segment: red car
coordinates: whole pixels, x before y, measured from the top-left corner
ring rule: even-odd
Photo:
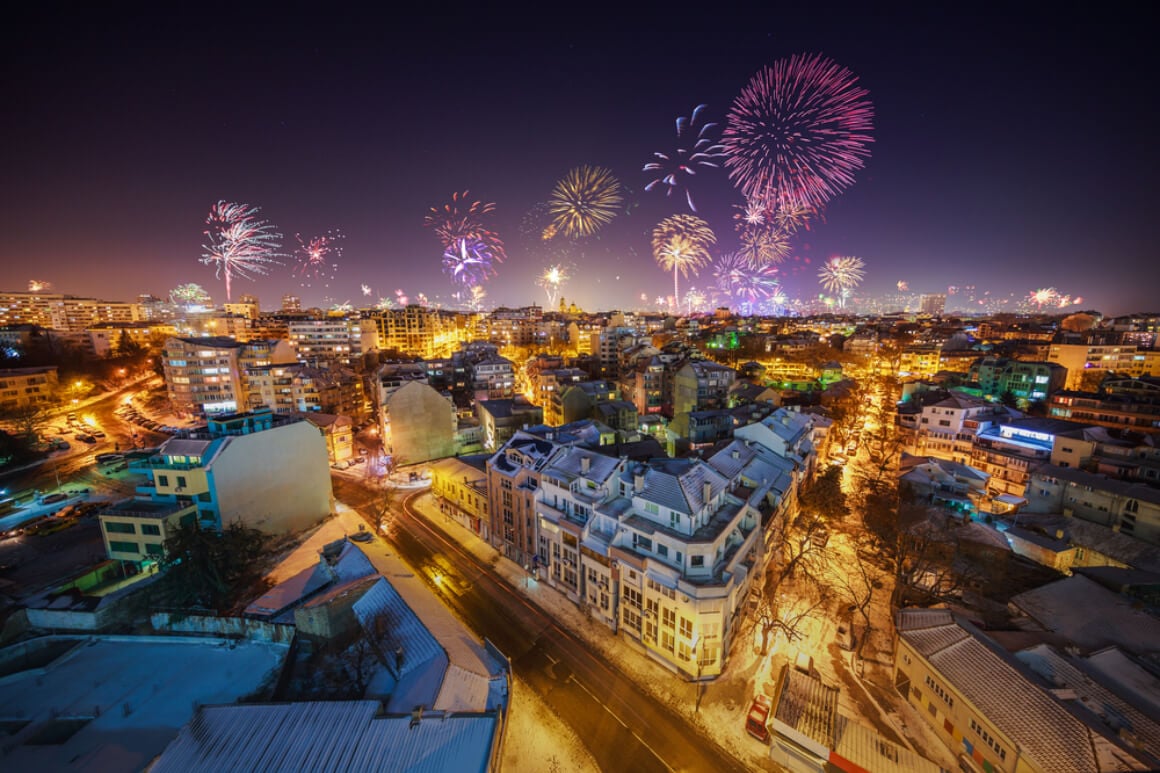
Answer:
[[[754,697],[746,721],[746,731],[752,736],[764,743],[769,743],[769,731],[767,723],[771,708],[771,701],[769,697],[763,694],[759,694]]]

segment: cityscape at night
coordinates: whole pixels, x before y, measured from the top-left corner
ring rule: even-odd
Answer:
[[[13,10],[2,33],[6,98],[0,297],[0,767],[13,770],[546,771],[765,771],[873,773],[1113,773],[1160,770],[1160,336],[1154,77],[1146,7],[829,5],[621,8],[370,10],[303,4],[96,5],[54,1]]]

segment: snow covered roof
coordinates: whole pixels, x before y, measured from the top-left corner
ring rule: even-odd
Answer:
[[[446,771],[484,771],[489,769],[499,727],[495,712],[477,714],[429,713],[417,717],[407,714],[382,716],[376,701],[310,702],[283,704],[251,704],[203,707],[151,768],[156,773],[196,770],[359,771],[406,771],[410,773],[442,773]]]

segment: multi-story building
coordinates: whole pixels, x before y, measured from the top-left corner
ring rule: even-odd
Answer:
[[[376,332],[376,347],[381,351],[395,351],[424,359],[449,356],[466,337],[467,330],[460,329],[453,314],[413,304],[400,309],[377,310],[371,316]]]
[[[515,371],[513,363],[506,358],[496,355],[478,360],[471,365],[471,372],[472,388],[476,400],[504,399],[513,397],[515,389]]]
[[[672,411],[674,416],[684,412],[728,407],[729,392],[736,379],[736,371],[729,367],[705,360],[688,360],[674,371],[672,378]]]
[[[557,394],[565,390],[571,385],[579,383],[588,379],[588,373],[578,368],[558,368],[554,369],[542,369],[529,375],[530,400],[544,409],[546,422],[553,423],[552,406]]]
[[[24,292],[0,293],[0,326],[30,324],[65,332],[81,333],[94,324],[109,322],[132,322],[144,318],[138,303],[107,301],[59,294]]]
[[[920,298],[919,309],[920,313],[935,316],[942,316],[945,311],[947,298],[946,294],[935,293],[933,294],[923,294]]]
[[[323,362],[336,361],[349,365],[361,358],[365,353],[372,350],[377,342],[374,322],[353,317],[337,317],[290,319],[287,324],[289,341],[294,348],[300,361],[312,364]]]
[[[199,528],[218,530],[235,522],[272,534],[290,533],[314,525],[333,510],[327,446],[320,430],[309,422],[278,417],[268,410],[210,418],[204,429],[167,440],[152,457],[132,462],[133,469],[148,475],[149,482],[137,487],[138,498],[112,505],[99,516],[110,558],[141,563],[155,561],[166,538],[182,524],[196,522]]]
[[[618,496],[595,511],[595,517],[603,521],[602,534],[614,533],[608,552],[618,573],[619,627],[621,634],[640,643],[652,658],[694,679],[719,675],[742,616],[738,614],[764,564],[762,518],[750,489],[735,486],[731,480],[703,461],[690,458],[633,464],[620,478]]]
[[[1130,378],[1107,377],[1101,382],[1099,392],[1062,391],[1051,395],[1048,400],[1048,411],[1050,416],[1116,428],[1122,428],[1151,433],[1160,431],[1160,378],[1146,377]]]
[[[168,396],[176,411],[208,415],[234,413],[251,405],[250,387],[245,374],[279,364],[296,363],[293,351],[286,341],[251,341],[242,343],[230,338],[216,337],[212,338],[171,338],[166,341],[162,357]]]
[[[1065,707],[1066,696],[1075,691],[1051,692],[1018,660],[969,623],[942,609],[903,609],[897,616],[893,684],[934,732],[959,758],[961,769],[1037,773],[1088,773],[1106,770],[1142,770],[1153,769],[1123,739],[1100,732],[1096,715],[1086,722],[1077,713],[1085,709]]]
[[[239,297],[237,301],[228,301],[222,305],[223,310],[228,314],[236,315],[251,320],[258,318],[261,314],[257,295],[246,294]]]
[[[431,476],[431,491],[438,501],[441,513],[468,529],[486,541],[490,541],[489,529],[486,455],[472,455],[436,460],[429,465]]]
[[[482,437],[481,444],[486,451],[493,452],[513,437],[518,430],[525,427],[543,424],[543,409],[530,403],[522,395],[509,399],[496,399],[476,402],[475,409],[481,428]]]
[[[618,381],[621,393],[624,397],[632,402],[641,416],[659,414],[665,411],[664,395],[665,365],[656,354],[636,360],[631,367],[622,371]]]
[[[986,399],[997,399],[1007,393],[1013,394],[1021,406],[1034,402],[1042,402],[1061,389],[1067,380],[1067,370],[1058,364],[1050,362],[1030,362],[1005,358],[985,357],[974,361],[969,370],[969,380],[978,383]]]
[[[450,398],[421,381],[411,380],[386,395],[379,407],[380,433],[385,451],[393,456],[395,465],[410,465],[456,455],[457,446],[456,435],[458,422],[455,404]]]
[[[930,456],[970,465],[976,435],[996,422],[1016,418],[1022,415],[1001,405],[994,404],[952,389],[948,396],[935,402],[924,404],[914,414],[913,426],[907,426],[900,413],[900,425],[909,430],[904,436],[905,450],[917,456]]]
[[[1047,418],[1032,417],[999,421],[979,430],[975,435],[969,465],[989,475],[988,489],[994,496],[1005,495],[1024,497],[1032,472],[1044,464],[1054,462],[1079,467],[1094,453],[1095,443],[1085,436],[1088,425]]]
[[[1143,349],[1134,345],[1105,345],[1082,343],[1052,343],[1048,355],[1049,361],[1065,367],[1068,375],[1064,388],[1068,390],[1083,390],[1085,374],[1112,374],[1132,377],[1147,376],[1160,376],[1160,350]]]
[[[1160,489],[1139,482],[1116,480],[1104,475],[1052,464],[1038,466],[1031,475],[1025,496],[1027,503],[1024,510],[1034,513],[1058,513],[1110,527],[1122,534],[1131,536],[1154,545],[1160,545]]]
[[[177,335],[177,329],[171,322],[145,321],[139,322],[113,323],[102,323],[94,325],[87,330],[91,343],[92,353],[100,359],[120,354],[125,340],[145,351],[156,342]]]
[[[56,366],[0,369],[0,410],[6,411],[33,408],[49,408],[59,401],[59,380]]]
[[[490,457],[487,463],[488,512],[492,545],[501,551],[504,555],[531,570],[533,558],[537,553],[537,535],[535,503],[542,471],[559,446],[556,442],[520,430],[501,448]]]

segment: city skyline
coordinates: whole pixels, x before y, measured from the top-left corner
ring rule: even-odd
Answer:
[[[1110,315],[1150,310],[1155,199],[1148,179],[1157,155],[1146,134],[1155,107],[1146,95],[1142,12],[1124,9],[1116,21],[1024,11],[952,17],[919,5],[893,19],[833,8],[824,15],[801,8],[707,20],[645,19],[544,28],[492,17],[371,19],[257,8],[133,13],[128,9],[30,9],[9,28],[5,55],[15,119],[6,125],[5,245],[0,290],[23,290],[32,279],[50,282],[55,292],[122,300],[196,281],[221,303],[226,287],[203,258],[207,212],[220,199],[254,206],[281,233],[282,261],[252,281],[235,278],[232,295],[255,294],[268,306],[285,293],[300,295],[305,306],[366,305],[402,294],[451,307],[466,305],[442,265],[444,247],[423,218],[459,194],[495,207],[488,220],[507,255],[481,283],[487,307],[549,302],[539,278],[553,264],[571,267],[555,294],[591,311],[652,306],[674,283],[653,257],[649,236],[661,219],[690,211],[683,191],[666,197],[644,165],[676,144],[675,122],[704,104],[699,120],[724,126],[730,106],[755,72],[794,55],[820,54],[851,71],[875,111],[868,158],[808,229],[798,232],[777,277],[789,300],[818,297],[820,264],[834,256],[858,256],[866,275],[856,294],[884,296],[904,281],[913,295],[967,287],[1019,300],[1038,287],[1052,287]],[[566,250],[558,238],[545,245],[533,214],[570,169],[607,168],[623,188],[623,201],[607,223]],[[722,169],[703,168],[693,179],[697,211],[715,231],[714,259],[739,247],[733,216],[745,200]],[[329,275],[303,277],[291,255],[300,244],[327,234],[342,234],[342,253]],[[680,278],[681,287],[704,289],[714,281],[709,267]]]

